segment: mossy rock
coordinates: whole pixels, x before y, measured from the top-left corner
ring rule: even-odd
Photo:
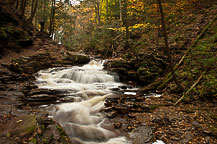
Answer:
[[[22,137],[30,135],[34,132],[35,129],[37,124],[36,123],[36,119],[34,115],[20,115],[22,116],[15,117],[10,120],[5,124],[4,125],[0,125],[0,127],[3,131],[2,130],[1,134],[6,135],[9,137],[11,136]]]
[[[72,63],[70,64],[85,64],[89,62],[90,60],[89,56],[86,55],[81,53],[73,52],[67,52],[67,54],[62,60],[64,64],[64,61],[70,62],[69,61]]]
[[[66,133],[64,129],[58,124],[56,124],[56,127],[59,134],[60,135],[60,139],[61,143],[66,144],[72,144],[72,143]]]
[[[40,53],[42,54],[38,54],[28,57],[23,57],[16,59],[12,60],[12,62],[9,66],[5,66],[7,67],[12,71],[19,73],[29,73],[31,74],[36,72],[42,69],[45,69],[50,67],[52,62],[50,55],[47,53]]]
[[[120,68],[131,69],[132,67],[130,63],[124,60],[114,60],[110,62],[109,63],[109,67],[114,68]]]
[[[33,133],[36,127],[36,119],[34,115],[22,115],[24,116],[20,116],[18,121],[16,121],[15,127],[12,132],[12,135],[21,136],[21,137],[24,136],[29,135]]]

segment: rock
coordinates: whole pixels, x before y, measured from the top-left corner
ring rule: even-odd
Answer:
[[[107,117],[111,119],[115,117],[116,117],[117,113],[116,111],[113,111],[109,113],[108,112]]]
[[[185,132],[184,136],[181,141],[180,143],[186,143],[190,141],[190,139],[191,141],[194,136],[190,131],[186,131],[188,132]]]
[[[58,130],[56,129],[55,125],[49,125],[44,131],[40,139],[41,143],[51,143],[52,140],[54,136],[54,132]]]
[[[142,126],[138,128],[133,130],[130,134],[130,138],[132,138],[133,142],[133,143],[138,144],[142,144],[150,142],[150,140],[151,140],[153,136],[153,132],[151,128],[147,126]]]
[[[24,73],[31,74],[36,72],[42,69],[45,69],[51,67],[52,60],[49,54],[50,53],[45,52],[44,53],[36,54],[29,57],[21,57],[17,59],[12,60],[12,62],[9,66],[5,66],[7,67],[12,71],[19,73]]]
[[[200,125],[201,124],[196,121],[194,121],[193,120],[192,125],[195,129],[197,129],[201,127]]]
[[[128,109],[126,107],[118,106],[118,105],[114,107],[116,110],[122,114],[124,114],[128,113]]]
[[[24,136],[32,134],[36,127],[36,119],[34,115],[20,115],[22,116],[15,117],[8,121],[6,124],[2,125],[1,123],[0,128],[0,129],[4,131],[1,132],[1,134],[9,136],[11,136],[24,137]]]
[[[62,63],[74,64],[72,65],[77,64],[85,64],[89,62],[90,60],[90,58],[86,55],[81,53],[73,52],[68,52],[66,53],[67,55],[62,59]]]
[[[18,41],[19,45],[23,48],[25,48],[29,46],[33,45],[33,41],[30,37],[29,39],[20,40]]]
[[[26,90],[25,93],[26,97],[25,99],[31,106],[40,105],[56,103],[58,103],[58,101],[71,101],[75,100],[75,97],[72,97],[71,92],[73,91],[69,90],[60,89],[62,90],[43,89],[34,89],[32,90]]]
[[[154,105],[156,104],[148,105],[144,104],[142,105],[141,106],[142,110],[146,112],[150,112],[150,113],[154,111],[156,109],[160,107],[162,105]]]
[[[143,57],[142,57],[139,59],[130,60],[116,59],[109,60],[105,65],[105,68],[111,71],[113,71],[117,73],[122,77],[125,78],[125,81],[134,81],[139,84],[144,85],[150,84],[152,82],[164,73],[162,72],[164,71],[166,66],[162,59],[164,58],[159,58],[158,60],[152,55],[148,55]]]
[[[140,114],[136,113],[128,113],[128,117],[130,118],[134,118],[138,116]]]
[[[114,122],[114,126],[116,129],[120,129],[122,127],[122,123],[120,122],[116,122],[115,124]]]

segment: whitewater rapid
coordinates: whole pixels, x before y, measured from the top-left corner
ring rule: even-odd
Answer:
[[[82,66],[78,66],[59,68],[53,68],[39,71],[37,78],[37,84],[39,88],[50,89],[54,89],[56,90],[61,89],[68,90],[72,91],[71,96],[77,97],[77,101],[75,102],[58,104],[49,106],[47,109],[49,112],[50,116],[62,126],[70,138],[72,142],[80,144],[130,144],[131,142],[126,139],[117,129],[113,130],[105,129],[102,125],[114,126],[110,123],[106,123],[106,119],[104,115],[100,112],[104,107],[104,101],[106,98],[115,94],[111,89],[117,88],[123,85],[123,84],[119,82],[119,79],[117,75],[109,73],[103,70],[104,61],[100,61],[92,60],[89,64]]]

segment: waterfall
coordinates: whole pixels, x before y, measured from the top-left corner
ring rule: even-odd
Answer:
[[[114,128],[112,131],[107,129],[102,126],[106,124],[110,127],[114,127],[113,124],[106,122],[106,118],[103,114],[99,112],[104,106],[104,100],[109,96],[115,94],[110,90],[118,87],[124,85],[119,82],[119,78],[114,74],[109,73],[103,70],[104,61],[100,61],[92,60],[89,64],[79,67],[79,66],[60,68],[54,68],[43,70],[38,72],[37,83],[39,88],[54,89],[68,89],[73,92],[70,96],[76,96],[81,98],[76,102],[70,103],[64,103],[51,106],[47,108],[51,117],[61,125],[65,130],[67,134],[70,138],[72,142],[82,144],[126,144],[130,143],[125,137],[121,136],[120,132]]]

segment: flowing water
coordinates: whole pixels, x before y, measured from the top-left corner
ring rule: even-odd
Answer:
[[[103,144],[126,144],[130,143],[126,138],[122,136],[119,131],[114,129],[112,130],[108,128],[112,126],[112,124],[107,122],[105,116],[100,112],[104,107],[104,100],[108,97],[116,95],[112,89],[116,89],[124,85],[119,82],[119,78],[115,75],[103,70],[103,65],[104,61],[97,61],[93,60],[88,64],[80,67],[78,66],[63,68],[55,68],[39,71],[37,79],[39,88],[54,89],[59,89],[70,90],[69,97],[73,98],[75,102],[68,103],[64,103],[55,105],[51,105],[48,109],[51,117],[59,123],[65,130],[67,134],[74,143]]]

